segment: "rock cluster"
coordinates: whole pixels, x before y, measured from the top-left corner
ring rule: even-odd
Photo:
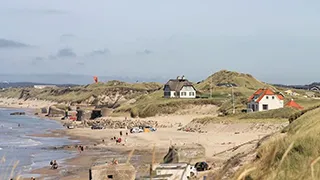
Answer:
[[[163,125],[159,125],[158,122],[149,120],[115,120],[99,118],[95,120],[89,120],[85,122],[90,126],[95,125],[100,125],[106,128],[113,129],[120,129],[125,128],[130,129],[134,127],[143,126],[149,126],[157,128],[167,128],[167,126]]]
[[[207,131],[203,131],[200,127],[193,128],[195,127],[181,127],[183,128],[179,128],[178,131],[192,132],[203,133],[207,133]]]

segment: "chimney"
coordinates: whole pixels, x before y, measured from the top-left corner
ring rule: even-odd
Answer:
[[[184,80],[185,78],[185,76],[183,74],[181,79]]]
[[[177,76],[177,80],[181,79],[180,78],[180,76]]]

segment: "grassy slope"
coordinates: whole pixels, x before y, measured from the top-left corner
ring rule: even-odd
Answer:
[[[274,179],[278,180],[287,179],[312,179],[311,166],[311,162],[320,157],[320,145],[319,141],[320,129],[320,108],[307,112],[288,126],[285,130],[288,133],[277,135],[272,139],[264,143],[258,150],[257,156],[259,157],[253,162],[247,165],[238,172],[235,176],[236,177],[246,169],[257,168],[248,174],[250,174],[251,179]],[[314,164],[314,179],[320,179],[320,162]]]
[[[224,98],[202,99],[175,99],[163,98],[163,94],[162,90],[154,92],[148,95],[144,95],[137,99],[136,103],[129,105],[119,106],[121,107],[116,110],[116,113],[130,112],[132,117],[137,117],[135,116],[144,117],[149,117],[154,116],[158,114],[169,114],[173,113],[190,105],[202,105],[209,104],[220,105],[224,102]]]
[[[19,98],[23,90],[28,91],[28,97],[33,98],[58,102],[81,102],[86,100],[92,96],[97,96],[103,94],[111,93],[115,93],[119,91],[131,91],[129,90],[141,92],[146,91],[153,91],[162,87],[162,85],[158,83],[137,83],[131,84],[118,81],[110,81],[106,83],[102,83],[92,84],[85,86],[80,86],[69,88],[42,89],[26,88],[23,89],[19,88],[13,88],[0,92],[0,96],[7,97],[15,98]],[[140,93],[133,94],[128,94],[125,96],[137,96],[142,94]]]

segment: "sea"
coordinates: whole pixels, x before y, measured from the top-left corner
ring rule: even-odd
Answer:
[[[44,167],[50,167],[49,164],[51,160],[57,160],[58,163],[62,163],[66,159],[74,157],[76,153],[74,152],[63,150],[49,150],[48,147],[55,146],[61,146],[70,144],[76,142],[64,137],[59,138],[53,137],[34,137],[29,135],[46,133],[50,130],[61,129],[64,127],[58,122],[53,120],[43,119],[30,115],[20,116],[10,115],[11,112],[24,111],[21,109],[8,109],[0,108],[0,177],[9,177],[11,173],[17,176],[19,175],[26,178],[29,177],[37,177],[38,175],[29,173],[33,170]]]

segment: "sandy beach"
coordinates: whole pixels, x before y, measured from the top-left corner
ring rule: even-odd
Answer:
[[[178,131],[179,127],[184,126],[191,122],[194,118],[205,117],[209,113],[198,113],[191,111],[191,113],[181,113],[173,115],[152,117],[146,119],[156,121],[160,124],[167,125],[171,128],[158,128],[156,132],[142,133],[136,133],[132,134],[126,129],[111,129],[93,130],[89,128],[82,128],[68,129],[57,131],[53,131],[49,134],[38,134],[35,136],[48,136],[55,137],[68,136],[73,139],[80,140],[79,144],[85,145],[85,151],[74,158],[69,159],[64,162],[58,170],[51,170],[47,167],[33,171],[32,173],[42,175],[41,179],[44,177],[56,177],[60,179],[88,179],[89,168],[96,163],[110,162],[114,158],[119,159],[119,162],[126,162],[130,151],[134,149],[134,154],[130,162],[136,166],[137,171],[139,171],[139,166],[143,167],[143,163],[147,164],[151,162],[151,151],[154,146],[157,153],[156,161],[160,162],[168,150],[169,146],[175,144],[180,145],[198,143],[205,147],[206,151],[206,159],[210,162],[217,164],[217,161],[223,161],[229,158],[224,156],[214,157],[214,154],[221,152],[246,142],[259,139],[278,130],[278,128],[285,126],[288,123],[281,123],[271,124],[265,123],[259,126],[255,123],[214,123],[206,125],[202,129],[205,133]],[[0,98],[0,107],[12,107],[37,108],[49,106],[53,102],[39,101],[20,101],[13,99],[6,99]],[[214,115],[216,108],[208,106],[202,108],[202,112],[210,112]],[[123,142],[120,144],[116,144],[112,137],[120,137],[119,132],[123,132],[122,138]],[[63,148],[75,151],[78,149],[71,145]],[[115,120],[124,119],[124,117],[107,117]],[[143,161],[140,159],[143,154]],[[131,119],[134,121],[140,119]]]

